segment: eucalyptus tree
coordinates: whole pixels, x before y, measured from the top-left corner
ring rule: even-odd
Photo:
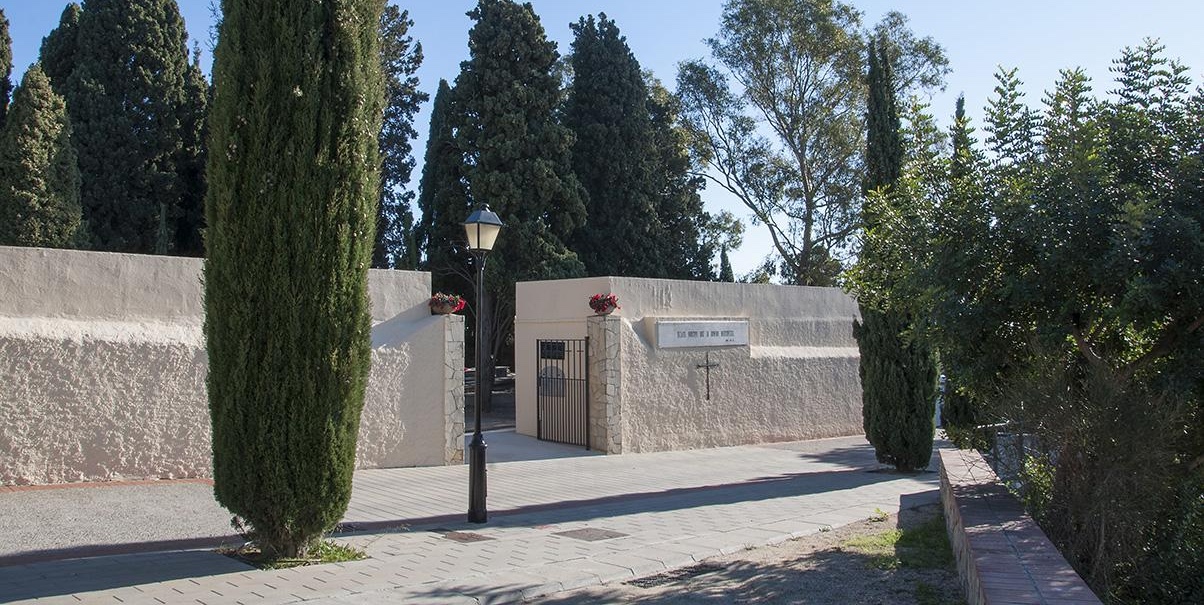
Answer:
[[[677,92],[683,103],[683,119],[692,133],[693,152],[706,170],[700,172],[714,184],[735,196],[750,210],[755,222],[765,227],[775,252],[767,264],[791,284],[832,285],[849,253],[850,244],[860,228],[865,127],[863,110],[866,88],[862,59],[866,45],[861,13],[850,5],[826,0],[729,0],[724,8],[719,35],[707,41],[714,61],[692,60],[680,65]],[[929,38],[920,39],[910,32],[903,15],[891,12],[878,27],[895,59],[902,95],[940,86],[949,64],[940,46]]]

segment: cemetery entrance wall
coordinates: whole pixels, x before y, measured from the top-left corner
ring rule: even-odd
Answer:
[[[838,289],[611,277],[518,283],[517,288],[516,345],[516,424],[519,433],[537,436],[536,384],[537,374],[535,348],[536,339],[588,337],[590,374],[589,441],[592,449],[613,453],[641,452],[760,443],[862,434],[859,354],[851,330],[858,313],[856,302]],[[621,308],[610,315],[594,316],[585,301],[594,293],[615,293]]]

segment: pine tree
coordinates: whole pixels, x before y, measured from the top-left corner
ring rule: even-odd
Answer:
[[[82,17],[82,8],[78,3],[72,2],[65,7],[61,15],[59,26],[43,38],[39,54],[39,62],[57,94],[66,97],[68,93],[67,83],[76,66],[78,54],[78,46],[79,24]]]
[[[735,282],[735,277],[728,255],[726,246],[721,249],[720,262],[719,281],[724,282]]]
[[[379,144],[382,159],[381,184],[373,259],[373,267],[415,269],[419,263],[410,203],[415,192],[405,190],[415,164],[410,141],[418,135],[412,123],[421,103],[429,97],[418,90],[418,80],[415,75],[423,59],[421,45],[407,34],[414,22],[394,4],[385,7],[380,24],[381,58],[385,84],[385,110]]]
[[[464,155],[455,144],[450,116],[453,93],[445,80],[441,80],[433,102],[418,201],[422,217],[415,231],[415,241],[424,254],[422,269],[432,272],[432,285],[436,291],[467,294],[473,282],[467,274],[468,256],[460,244],[464,238],[462,224],[469,214],[469,204],[460,173]]]
[[[35,64],[26,71],[21,84],[16,90],[6,124],[0,131],[0,244],[25,246],[64,247],[70,245],[80,226],[79,177],[74,149],[71,143],[71,128],[63,99],[54,92],[39,65]]]
[[[935,402],[936,370],[932,354],[915,330],[908,313],[863,301],[860,321],[853,325],[860,352],[860,374],[863,393],[863,423],[867,438],[874,447],[878,461],[895,466],[900,472],[925,468],[931,456],[934,430],[932,422]],[[883,41],[872,39],[869,50],[869,90],[867,115],[866,192],[872,195],[887,196],[901,176],[903,167],[903,148],[890,63]],[[861,256],[862,271],[881,273],[890,269],[879,266],[886,262],[873,247],[866,246]],[[875,210],[879,205],[868,203],[863,206],[865,230],[874,230],[883,219]]]
[[[4,125],[10,102],[10,98],[13,88],[11,78],[12,66],[12,42],[9,31],[9,22],[3,10],[0,8],[0,77],[0,114],[0,128]]]
[[[669,261],[657,249],[663,237],[657,209],[653,176],[655,156],[647,90],[638,63],[616,25],[602,13],[596,21],[592,14],[569,26],[574,33],[571,59],[573,78],[564,108],[564,124],[576,134],[572,150],[574,173],[586,191],[586,221],[572,236],[571,245],[585,266],[588,275],[618,275],[644,277],[663,277]]]
[[[367,284],[379,183],[378,137],[383,107],[378,28],[383,0],[276,0],[261,3],[225,2],[213,70],[215,92],[210,119],[212,153],[209,157],[205,281],[206,339],[209,362],[208,391],[213,430],[214,490],[219,502],[250,524],[256,540],[270,556],[301,556],[320,535],[337,524],[349,501],[357,436],[370,357],[370,322]]]
[[[585,219],[584,193],[571,168],[572,132],[556,121],[554,112],[560,100],[559,80],[553,72],[558,59],[555,43],[547,40],[542,27],[530,4],[520,5],[510,0],[482,0],[468,15],[476,22],[469,34],[470,59],[462,63],[455,85],[454,120],[457,146],[465,153],[464,172],[472,203],[491,207],[506,225],[489,260],[486,297],[485,322],[488,333],[479,338],[496,356],[513,329],[515,281],[579,277],[585,272],[582,263],[563,243]],[[491,368],[484,368],[484,375],[492,376]]]
[[[178,161],[183,147],[180,114],[185,95],[188,66],[187,34],[175,0],[89,0],[78,18],[78,26],[54,32],[43,43],[44,52],[49,46],[55,67],[51,77],[57,88],[71,53],[70,29],[75,29],[74,63],[64,87],[81,173],[81,203],[96,245],[101,250],[148,252],[161,248],[159,223],[162,215],[173,224],[180,209],[184,186],[180,183]],[[64,22],[70,24],[74,14],[70,6],[64,14]]]

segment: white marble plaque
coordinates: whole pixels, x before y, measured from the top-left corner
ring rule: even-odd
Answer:
[[[724,320],[722,321],[656,321],[658,348],[707,347],[749,345],[749,324],[747,320]]]

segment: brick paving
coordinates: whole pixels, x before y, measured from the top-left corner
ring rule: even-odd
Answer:
[[[344,533],[335,539],[365,549],[369,559],[276,571],[257,571],[229,558],[202,550],[133,554],[0,566],[0,601],[50,603],[291,603],[304,601],[324,604],[404,602],[443,603],[494,603],[511,602],[595,584],[626,580],[692,564],[708,557],[777,542],[863,519],[880,509],[888,512],[938,501],[937,474],[906,475],[878,472],[871,447],[861,437],[818,441],[633,455],[557,458],[489,464],[489,524],[477,525],[465,523],[468,474],[465,466],[358,471],[346,522],[362,531]]]
[[[1015,498],[1006,489],[980,454],[970,451],[942,449],[939,453],[943,505],[962,584],[971,605],[991,603],[1021,603],[1045,605],[1100,605],[1100,601]]]

